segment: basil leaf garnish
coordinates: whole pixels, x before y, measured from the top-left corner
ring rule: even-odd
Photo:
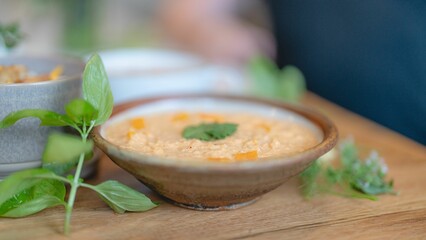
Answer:
[[[113,98],[109,83],[108,77],[101,59],[98,54],[96,54],[91,57],[86,65],[83,75],[83,93],[84,99],[90,103],[98,112],[98,115],[96,119],[96,125],[99,125],[105,122],[110,116],[112,112],[113,106]]]
[[[198,139],[204,141],[213,141],[223,139],[231,135],[236,132],[238,125],[233,123],[203,123],[201,124],[187,127],[183,130],[182,135],[185,139]]]

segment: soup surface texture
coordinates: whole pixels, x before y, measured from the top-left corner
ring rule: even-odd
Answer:
[[[310,128],[298,122],[284,119],[264,117],[249,113],[174,112],[176,113],[162,113],[131,118],[112,124],[105,129],[106,139],[122,148],[148,155],[178,160],[193,161],[207,161],[228,162],[261,160],[267,158],[281,157],[293,155],[315,146],[321,141],[321,137]],[[232,135],[220,140],[206,141],[195,139],[185,139],[181,134],[186,127],[202,124],[203,123],[233,123],[238,125],[237,130]]]

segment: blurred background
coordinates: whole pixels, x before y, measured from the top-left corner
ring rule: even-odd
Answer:
[[[105,1],[83,0],[68,1],[64,0],[6,0],[1,2],[0,13],[0,25],[17,28],[18,42],[13,48],[0,47],[0,54],[37,55],[57,55],[76,56],[86,58],[94,52],[100,53],[110,77],[113,92],[117,103],[141,97],[160,94],[206,92],[238,94],[246,94],[248,86],[245,76],[244,69],[249,59],[258,54],[259,46],[252,43],[257,36],[250,37],[245,32],[232,37],[232,41],[220,42],[218,46],[193,44],[192,40],[204,41],[205,36],[202,26],[192,27],[187,25],[194,20],[185,17],[187,10],[194,11],[192,1],[175,1],[165,0],[159,1],[143,0]],[[257,27],[252,29],[266,29],[257,32],[260,39],[269,32],[270,25],[267,10],[262,1],[250,0],[232,7],[240,21]],[[227,44],[233,49],[243,43],[244,47],[228,54]],[[215,32],[219,40],[225,33]],[[272,38],[269,38],[268,48],[272,48]],[[211,7],[207,5],[200,12],[207,11]],[[199,17],[192,14],[187,14],[193,18]],[[217,9],[222,3],[212,9]],[[186,29],[192,30],[187,34]]]
[[[6,0],[1,2],[0,15],[0,22],[3,24],[18,23],[24,38],[15,51],[36,54],[66,53],[84,55],[93,51],[112,48],[123,47],[161,46],[161,35],[155,20],[159,2],[142,0],[111,1],[75,0],[77,1],[55,0]]]
[[[173,39],[177,35],[173,35],[173,23],[166,21],[174,21],[169,16],[177,4],[169,0],[154,1],[150,0],[127,0],[119,1],[107,0],[103,1],[87,0],[2,0],[0,10],[0,23],[4,25],[17,23],[23,35],[23,39],[13,52],[32,54],[52,54],[63,53],[75,55],[85,55],[92,52],[118,48],[163,47],[179,49],[185,49],[184,45]],[[242,4],[238,4],[236,11],[246,21],[266,28],[269,27],[267,10],[262,1],[248,0]]]
[[[141,96],[186,92],[215,92],[235,94],[255,94],[262,97],[295,102],[300,100],[307,89],[333,102],[403,134],[421,143],[426,144],[426,129],[422,120],[426,119],[426,16],[426,1],[351,1],[329,0],[320,1],[276,0],[131,0],[114,1],[74,0],[2,0],[0,7],[0,25],[17,24],[22,35],[21,41],[14,49],[0,48],[0,54],[61,54],[87,57],[94,52],[99,52],[106,66],[117,103]]]

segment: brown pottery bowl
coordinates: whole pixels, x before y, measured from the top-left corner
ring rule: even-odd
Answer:
[[[118,106],[119,110],[125,110],[117,113],[103,125],[94,130],[93,136],[95,143],[102,150],[119,166],[130,173],[147,186],[167,199],[180,206],[200,210],[213,210],[232,209],[252,203],[262,195],[276,188],[308,167],[310,163],[330,150],[335,146],[338,136],[337,129],[329,119],[316,111],[297,105],[267,101],[249,97],[231,96],[205,96],[188,95],[182,96],[157,97],[137,100]],[[210,162],[194,163],[194,161],[179,161],[146,155],[125,149],[106,140],[104,130],[111,124],[139,114],[176,111],[206,110],[204,109],[249,112],[272,116],[278,113],[308,126],[318,133],[320,141],[317,145],[295,155],[250,161],[226,163],[220,162]]]

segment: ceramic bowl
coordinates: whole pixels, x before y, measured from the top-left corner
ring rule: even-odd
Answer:
[[[64,105],[74,98],[81,96],[81,77],[84,67],[84,62],[80,59],[57,57],[42,57],[12,56],[10,57],[0,58],[0,65],[9,65],[20,64],[24,65],[32,72],[36,74],[48,73],[60,64],[63,68],[63,76],[56,80],[51,81],[32,83],[0,84],[0,119],[2,119],[11,112],[23,109],[48,109],[54,111],[63,113],[64,109]],[[39,120],[31,118],[18,121],[13,127],[5,129],[0,129],[0,179],[12,172],[41,165],[41,157],[49,132],[54,128],[43,127],[39,127]]]
[[[148,97],[172,94],[207,93],[240,94],[248,90],[245,80],[239,72],[233,68],[211,64],[196,56],[183,52],[169,49],[151,48],[130,48],[128,49],[116,49],[103,51],[99,53],[103,61],[108,74],[115,103],[121,103],[143,97]]]
[[[262,195],[276,188],[289,179],[304,170],[311,162],[327,152],[335,145],[338,137],[337,130],[330,120],[316,111],[300,106],[268,101],[247,97],[225,96],[179,96],[177,97],[161,97],[137,100],[120,106],[115,110],[124,110],[116,114],[102,126],[94,130],[93,137],[96,145],[108,155],[116,164],[130,173],[150,188],[172,202],[180,206],[200,210],[213,210],[232,209],[249,204],[257,199]],[[320,140],[319,144],[307,150],[289,157],[279,157],[254,161],[226,163],[218,162],[198,162],[159,158],[127,150],[106,140],[105,135],[105,129],[112,124],[137,115],[175,111],[199,111],[248,112],[265,116],[283,118],[298,122],[312,129],[317,135]]]

